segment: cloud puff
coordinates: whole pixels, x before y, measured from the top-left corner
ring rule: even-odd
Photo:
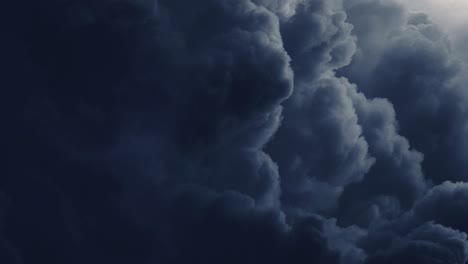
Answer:
[[[417,201],[414,206],[400,218],[374,225],[369,231],[358,243],[368,254],[367,263],[466,263],[468,256],[468,248],[466,236],[466,225],[463,219],[464,201],[467,194],[465,184],[447,182],[433,188]]]
[[[384,238],[388,241],[392,241],[384,248],[382,248],[368,258],[365,263],[454,263],[466,263],[468,256],[468,245],[466,241],[466,234],[454,230],[443,226],[431,223],[427,223],[420,226],[400,237],[396,237],[392,239],[388,237]]]
[[[466,223],[465,205],[468,198],[468,187],[466,183],[456,183],[446,182],[433,188],[417,203],[412,211],[410,216],[415,219],[421,221],[428,220],[432,220],[438,223],[461,231],[468,232],[468,227]]]

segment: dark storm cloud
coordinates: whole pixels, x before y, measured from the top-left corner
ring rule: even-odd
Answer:
[[[293,77],[289,56],[283,47],[279,18],[266,8],[247,0],[193,2],[182,1],[104,1],[93,3],[84,1],[31,3],[28,21],[12,32],[12,50],[28,58],[13,60],[23,69],[21,81],[8,83],[11,89],[19,88],[20,92],[10,99],[23,111],[9,120],[8,150],[13,153],[2,188],[13,204],[6,217],[7,235],[26,263],[38,261],[77,263],[145,263],[149,262],[180,263],[191,261],[203,263],[286,263],[337,263],[339,254],[329,248],[321,218],[308,215],[287,224],[279,205],[280,186],[277,165],[261,150],[280,124],[281,104],[292,92]],[[27,130],[30,136],[27,142],[19,142],[15,135]],[[27,81],[29,71],[38,74]],[[279,5],[267,5],[274,12]],[[22,182],[28,182],[29,188],[22,187]],[[35,247],[40,240],[42,247]]]
[[[277,263],[308,263],[312,260],[317,263],[338,263],[338,254],[331,252],[323,235],[323,224],[321,219],[312,216],[304,218],[288,227],[284,223],[281,215],[276,211],[264,210],[256,207],[252,199],[235,193],[226,193],[217,197],[212,197],[206,190],[203,195],[199,193],[186,194],[179,196],[166,215],[173,219],[173,229],[165,230],[171,232],[170,240],[173,246],[166,252],[161,252],[163,256],[175,263],[184,263],[192,261],[203,263],[256,263],[260,262]]]
[[[407,140],[398,133],[398,126],[392,105],[386,99],[377,99],[367,100],[363,94],[353,93],[350,96],[353,100],[360,123],[363,129],[363,134],[369,145],[371,154],[377,161],[362,181],[348,186],[341,198],[341,211],[343,223],[349,224],[353,223],[365,225],[380,217],[398,217],[402,209],[406,209],[411,206],[416,199],[421,196],[427,187],[421,170],[422,154],[411,149]]]
[[[368,263],[466,263],[466,235],[458,231],[466,232],[463,222],[463,211],[454,207],[465,203],[463,198],[466,192],[460,184],[446,183],[431,190],[423,196],[427,186],[422,179],[422,172],[428,176],[428,181],[439,182],[450,179],[464,179],[464,170],[466,118],[466,96],[464,90],[465,66],[456,56],[447,37],[425,14],[409,14],[402,5],[381,1],[347,1],[347,9],[350,23],[354,25],[354,32],[358,38],[358,48],[352,63],[339,71],[339,75],[345,76],[358,85],[358,89],[371,98],[384,97],[394,106],[397,122],[401,132],[421,154],[406,155],[411,160],[422,160],[423,156],[422,171],[419,165],[404,165],[393,150],[390,155],[397,165],[409,174],[396,173],[387,166],[379,166],[379,161],[383,158],[376,157],[377,162],[361,182],[350,185],[344,192],[342,197],[341,212],[347,212],[337,219],[347,224],[360,223],[373,219],[372,215],[378,215],[384,219],[392,219],[391,224],[382,229],[373,227],[369,231],[369,240],[364,239],[364,250],[369,254]],[[378,146],[365,131],[366,125],[362,126],[372,154],[372,147]],[[378,199],[366,195],[372,189]],[[401,182],[392,192],[392,182]],[[356,203],[355,196],[361,196],[362,203]],[[431,220],[438,225],[423,224]],[[361,211],[369,212],[361,215],[355,213]],[[365,122],[365,118],[360,116],[359,120]],[[412,183],[402,185],[402,181]],[[392,140],[382,140],[387,143]],[[381,178],[373,175],[385,176]]]
[[[423,221],[431,220],[435,222],[464,232],[468,232],[466,208],[466,204],[468,197],[468,185],[465,183],[458,183],[446,182],[433,188],[415,205],[414,209],[410,212],[408,217],[413,221]]]
[[[335,77],[334,71],[348,64],[356,48],[356,39],[350,33],[353,26],[346,22],[346,14],[341,11],[332,12],[334,4],[323,2],[312,1],[298,6],[296,13],[281,26],[286,50],[291,57],[295,80],[295,89],[292,96],[284,104],[284,119],[281,127],[268,146],[267,150],[278,164],[281,177],[283,206],[301,209],[324,212],[334,216],[337,209],[340,223],[365,225],[379,217],[396,217],[411,205],[424,191],[426,186],[421,169],[422,155],[411,148],[407,140],[398,133],[398,124],[392,104],[385,100],[378,99],[370,101],[345,79]],[[344,190],[344,196],[338,201]]]
[[[2,145],[9,158],[0,173],[0,255],[2,263],[321,263],[361,264],[388,263],[466,263],[468,253],[464,207],[468,191],[463,183],[446,183],[431,188],[432,182],[463,178],[465,115],[464,66],[451,52],[448,40],[426,14],[409,14],[404,6],[389,1],[263,0],[209,0],[196,2],[181,0],[153,0],[49,1],[6,4],[10,28],[5,34],[4,62],[12,72],[1,82],[8,96],[2,97]]]
[[[368,146],[361,134],[362,130],[357,122],[358,118],[346,90],[348,88],[331,76],[317,81],[298,93],[286,103],[285,116],[282,126],[267,149],[278,163],[282,180],[283,199],[284,205],[292,205],[312,209],[326,210],[334,207],[336,202],[336,196],[340,194],[342,187],[352,182],[362,180],[363,176],[369,169],[374,161],[368,154]]]
[[[467,117],[465,84],[466,80],[466,66],[459,58],[445,34],[424,14],[409,14],[400,6],[379,1],[368,1],[360,4],[350,5],[348,14],[360,41],[359,50],[355,59],[349,68],[343,70],[343,74],[358,84],[367,96],[388,98],[395,107],[402,134],[408,138],[414,147],[425,155],[424,171],[431,179],[438,183],[448,179],[455,180],[465,179],[465,141]],[[366,23],[371,20],[375,23]]]
[[[283,202],[285,207],[291,206],[311,210],[331,210],[334,206],[343,186],[351,182],[360,180],[374,161],[367,154],[367,144],[361,136],[361,129],[357,122],[357,117],[345,87],[336,82],[331,70],[348,63],[355,47],[354,38],[350,35],[351,25],[345,22],[345,14],[339,11],[330,12],[331,5],[325,1],[311,1],[299,5],[293,16],[281,24],[281,28],[286,50],[291,57],[295,80],[295,90],[291,98],[284,103],[285,110],[282,125],[267,149],[279,166],[282,179]]]
[[[408,263],[443,263],[460,264],[465,263],[468,259],[468,246],[466,234],[443,226],[430,223],[426,223],[400,236],[396,234],[383,233],[377,240],[371,242],[378,244],[379,238],[387,245],[375,251],[365,262],[371,264],[377,263],[381,264],[400,263],[404,264]]]
[[[369,229],[367,236],[361,238],[358,244],[369,254],[368,263],[466,263],[468,256],[468,247],[466,235],[467,228],[464,213],[466,202],[467,192],[465,183],[453,183],[447,182],[433,188],[417,201],[412,209],[405,213],[401,218],[379,224]]]

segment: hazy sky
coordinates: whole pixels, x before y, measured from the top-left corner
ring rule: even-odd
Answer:
[[[423,11],[429,13],[433,19],[442,25],[442,26],[452,28],[461,26],[468,22],[468,1],[464,0],[412,0],[408,1],[403,1],[412,9],[418,11]]]

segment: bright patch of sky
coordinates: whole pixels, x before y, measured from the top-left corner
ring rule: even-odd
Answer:
[[[433,20],[446,29],[458,29],[468,24],[468,0],[408,0],[404,2],[413,10],[416,11],[422,11],[428,13]]]

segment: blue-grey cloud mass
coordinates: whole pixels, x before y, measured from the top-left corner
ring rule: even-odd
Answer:
[[[5,264],[66,263],[199,264],[300,263],[329,264],[466,264],[468,260],[468,65],[462,43],[467,34],[458,28],[457,37],[435,22],[428,13],[414,12],[399,0],[95,0],[7,1],[1,8],[3,21],[0,115],[2,122],[0,140],[4,156],[0,172],[0,262]]]

